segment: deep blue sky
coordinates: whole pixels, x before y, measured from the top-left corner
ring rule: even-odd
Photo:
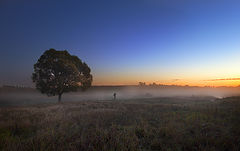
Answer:
[[[231,0],[113,0],[20,0],[0,0],[0,51],[1,55],[0,64],[0,84],[10,84],[31,85],[31,74],[33,70],[33,65],[44,51],[50,48],[61,50],[67,49],[72,54],[76,55],[84,61],[91,67],[94,78],[94,84],[136,84],[140,81],[164,83],[169,84],[212,85],[219,85],[224,84],[211,81],[211,79],[234,78],[240,77],[240,2]],[[232,82],[237,83],[238,81],[226,80]],[[229,83],[226,85],[233,85],[233,83]]]

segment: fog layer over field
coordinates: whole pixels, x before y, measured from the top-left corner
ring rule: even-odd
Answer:
[[[70,93],[64,93],[62,97],[62,101],[84,101],[109,100],[113,100],[113,95],[115,92],[117,96],[117,100],[141,99],[147,98],[170,97],[189,97],[193,98],[200,97],[206,97],[206,96],[210,99],[214,100],[214,98],[220,98],[230,96],[235,96],[240,94],[240,87],[221,87],[217,88],[207,87],[191,87],[185,86],[187,87],[171,86],[158,86],[154,87],[147,86],[143,87],[133,86],[95,86],[84,92],[79,91]],[[34,89],[28,88],[6,88],[4,87],[0,89],[0,106],[9,106],[35,104],[53,102],[51,103],[57,102],[57,96],[49,97],[41,93]]]

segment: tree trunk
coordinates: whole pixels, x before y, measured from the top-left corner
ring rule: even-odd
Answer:
[[[61,98],[62,94],[59,94],[58,97],[58,102],[60,103],[61,102]]]

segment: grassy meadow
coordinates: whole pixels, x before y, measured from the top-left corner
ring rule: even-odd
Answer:
[[[240,150],[240,97],[234,97],[212,100],[206,98],[188,97],[167,97],[163,98],[159,98],[120,100],[68,102],[14,107],[0,107],[0,150],[13,151],[17,150],[24,151],[47,151],[53,150],[64,151],[68,150],[73,151],[77,150],[82,151],[155,151],[159,150],[168,151],[179,151],[183,150],[190,151],[194,150],[207,151],[205,150],[217,151]]]

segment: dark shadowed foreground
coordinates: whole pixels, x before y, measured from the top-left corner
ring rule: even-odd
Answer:
[[[215,151],[240,150],[240,98],[236,97],[214,100],[200,99],[194,102],[193,98],[173,98],[139,99],[124,101],[92,101],[70,102],[59,104],[46,104],[31,106],[0,108],[0,150],[19,150],[23,151],[34,150],[54,150],[63,151],[70,150],[93,151],[134,151],[143,150],[141,151],[168,150],[211,150]]]

